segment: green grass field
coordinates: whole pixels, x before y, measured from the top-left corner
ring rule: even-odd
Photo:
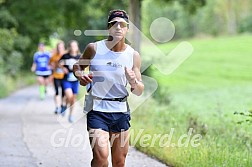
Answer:
[[[161,139],[157,139],[154,143],[154,147],[141,147],[142,141],[138,140],[136,144],[137,148],[173,166],[236,166],[252,166],[252,124],[245,123],[241,124],[236,123],[242,120],[251,119],[244,116],[234,114],[234,112],[247,112],[252,110],[252,46],[252,35],[241,35],[243,36],[200,39],[193,39],[188,41],[193,45],[194,51],[192,55],[173,73],[167,76],[161,73],[156,69],[152,67],[151,74],[159,82],[158,93],[154,96],[154,100],[150,99],[135,111],[132,115],[132,133],[144,129],[142,136],[150,133],[151,137],[146,139],[145,143],[151,143],[154,135],[159,134],[165,135],[171,133],[171,128],[175,128],[171,141],[176,145],[161,147],[159,143]],[[194,129],[192,136],[196,134],[202,135],[199,147],[185,146],[179,147],[178,142],[181,135],[187,134],[190,127]],[[179,43],[177,42],[170,42],[170,43],[158,45],[160,49],[167,53]],[[151,51],[149,47],[144,47],[142,55]],[[132,137],[131,143],[136,138]]]

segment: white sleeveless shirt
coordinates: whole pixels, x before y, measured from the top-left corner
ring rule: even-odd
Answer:
[[[105,43],[105,39],[100,41],[96,42],[96,54],[90,62],[90,72],[93,72],[92,95],[101,98],[109,98],[107,99],[116,98],[123,98],[128,96],[128,92],[126,88],[127,80],[125,74],[125,66],[129,69],[133,69],[133,56],[134,50],[131,46],[127,45],[126,49],[122,52],[115,52],[108,49]],[[129,110],[127,106],[127,102],[114,101],[93,99],[93,110],[97,111],[106,112],[126,112]]]

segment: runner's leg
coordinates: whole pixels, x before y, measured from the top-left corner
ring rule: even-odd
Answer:
[[[125,131],[119,132],[118,133],[110,132],[110,142],[112,147],[111,148],[112,166],[115,167],[124,167],[125,165],[125,160],[128,152],[129,144],[129,130]]]
[[[37,76],[37,80],[39,85],[39,91],[41,100],[43,100],[45,97],[45,82],[44,77],[40,76]]]
[[[93,158],[91,162],[91,166],[94,167],[108,167],[108,160],[109,150],[108,146],[109,138],[109,133],[103,130],[99,129],[89,129],[89,135],[90,143],[92,150],[93,154]]]
[[[60,80],[54,78],[54,82],[55,92],[55,105],[56,109],[55,110],[55,114],[57,114],[61,111],[59,110],[60,108],[60,99],[61,101],[59,94],[59,87],[61,87],[61,83]]]
[[[65,92],[64,90],[65,94],[67,103],[68,105],[69,103],[70,107],[69,122],[73,122],[72,118],[73,120],[72,116],[74,101],[74,96],[73,92],[71,88],[67,88],[66,90],[65,88]]]

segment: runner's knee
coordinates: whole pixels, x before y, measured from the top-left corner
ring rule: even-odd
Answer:
[[[124,156],[120,155],[122,156],[118,156],[117,158],[113,157],[112,162],[112,166],[115,167],[124,167],[125,165],[125,161],[126,155]]]
[[[102,150],[103,151],[99,150],[93,150],[93,156],[94,162],[95,160],[97,164],[104,164],[108,161],[108,157],[109,155],[108,151]]]

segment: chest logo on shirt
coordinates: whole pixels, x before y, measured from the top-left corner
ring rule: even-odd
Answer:
[[[122,66],[122,64],[112,62],[108,62],[107,65],[108,66],[119,68],[123,67]]]

